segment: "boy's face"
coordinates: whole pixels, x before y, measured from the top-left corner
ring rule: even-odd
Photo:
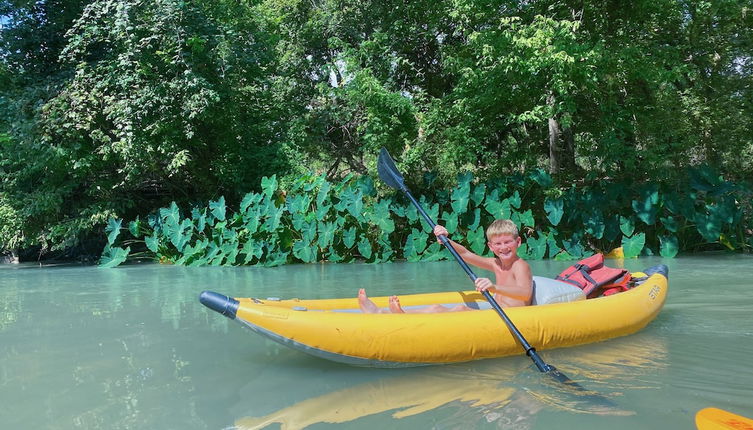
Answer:
[[[509,259],[516,256],[517,249],[521,244],[521,237],[510,234],[501,234],[499,235],[493,236],[489,239],[488,244],[489,248],[495,255],[501,259]]]

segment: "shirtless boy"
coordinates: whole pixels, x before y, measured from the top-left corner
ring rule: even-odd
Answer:
[[[476,290],[480,292],[488,290],[493,293],[494,298],[501,307],[530,306],[532,295],[532,275],[530,267],[527,262],[517,256],[517,249],[522,243],[516,226],[512,221],[505,219],[497,219],[486,229],[487,244],[495,257],[482,257],[472,252],[463,246],[451,240],[450,242],[459,255],[468,263],[482,269],[491,271],[496,275],[494,284],[489,278],[478,278],[475,282]],[[396,295],[389,298],[389,312],[398,313],[410,312],[425,313],[472,310],[464,305],[448,308],[438,304],[415,310],[403,310]],[[368,313],[382,313],[387,311],[379,308],[368,298],[364,289],[360,289],[358,295],[359,305],[362,311]],[[438,224],[434,229],[435,236],[449,236],[446,228]]]

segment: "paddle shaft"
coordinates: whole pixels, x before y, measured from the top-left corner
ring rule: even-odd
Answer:
[[[552,366],[544,362],[532,346],[526,340],[522,334],[488,291],[483,291],[482,293],[486,299],[502,319],[525,350],[526,354],[531,358],[534,363],[541,372],[549,372],[556,369]],[[442,244],[446,247],[469,277],[474,283],[478,277],[454,248],[447,237],[442,235],[438,237]],[[437,225],[426,212],[417,200],[413,196],[404,185],[399,188],[409,199],[432,229]]]

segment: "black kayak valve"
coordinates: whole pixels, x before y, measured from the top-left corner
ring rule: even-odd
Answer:
[[[200,294],[199,300],[203,305],[231,319],[235,319],[239,303],[239,301],[224,295],[210,291],[205,291]]]

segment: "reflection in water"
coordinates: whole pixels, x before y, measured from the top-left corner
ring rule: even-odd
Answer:
[[[588,414],[629,415],[634,413],[618,406],[620,393],[612,390],[624,388],[640,389],[651,388],[650,379],[652,372],[666,365],[666,347],[660,338],[633,336],[630,341],[616,341],[570,350],[568,369],[562,371],[586,388],[611,390],[592,397],[568,388],[546,376],[539,374],[533,366],[519,368],[520,361],[508,359],[490,360],[455,365],[390,371],[390,376],[353,386],[335,388],[329,392],[300,400],[260,416],[245,417],[236,421],[235,428],[239,430],[260,429],[278,423],[285,429],[302,429],[318,423],[339,424],[382,413],[389,413],[396,420],[432,411],[436,416],[441,409],[450,412],[437,427],[442,428],[466,427],[473,423],[485,423],[501,429],[529,429],[539,412],[548,408]],[[267,383],[263,390],[272,398],[286,398],[282,393],[296,392],[294,387],[284,384]],[[291,381],[294,386],[332,383],[331,375],[320,381]],[[243,388],[243,393],[258,392],[257,382]],[[633,385],[637,379],[640,386]]]

